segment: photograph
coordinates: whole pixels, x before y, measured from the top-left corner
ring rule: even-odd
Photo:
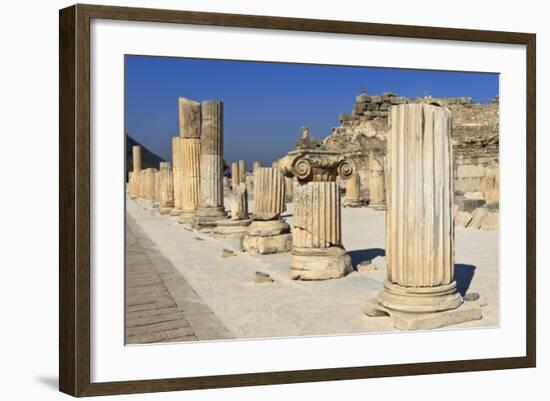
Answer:
[[[198,341],[217,341],[435,330],[477,330],[500,327],[499,162],[499,72],[488,71],[472,72],[177,57],[125,54],[124,59],[124,132],[111,132],[125,137],[125,184],[124,343],[128,345]]]

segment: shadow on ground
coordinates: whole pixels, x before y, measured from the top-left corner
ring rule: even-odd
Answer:
[[[469,287],[473,278],[476,266],[467,264],[455,264],[454,268],[455,272],[455,280],[457,283],[457,289],[459,293],[463,296],[466,294]]]
[[[59,382],[57,377],[53,377],[41,376],[40,377],[36,377],[36,381],[44,385],[44,386],[54,390],[58,390]]]
[[[380,248],[373,248],[369,249],[356,250],[348,251],[348,255],[351,257],[352,265],[354,267],[358,264],[366,260],[371,260],[378,256],[385,257],[385,250]]]

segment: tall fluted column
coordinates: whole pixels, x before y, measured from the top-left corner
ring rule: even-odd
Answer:
[[[180,216],[178,220],[181,223],[190,223],[193,219],[199,205],[200,183],[200,158],[201,114],[201,104],[198,102],[180,97],[178,101],[179,107],[180,129],[180,186],[181,208]]]
[[[160,214],[166,214],[170,213],[174,205],[173,177],[172,167],[170,162],[160,162],[160,184],[161,188],[160,201]]]
[[[202,103],[202,115],[200,149],[200,189],[199,206],[193,220],[193,227],[198,229],[216,226],[215,221],[228,217],[223,205],[223,138],[223,103],[220,101],[209,100]]]
[[[378,297],[379,310],[393,317],[394,326],[401,329],[432,328],[481,318],[480,307],[461,308],[461,313],[450,312],[464,303],[458,292],[454,278],[454,227],[452,213],[453,192],[451,127],[449,110],[438,106],[423,104],[406,104],[392,107],[391,115],[392,127],[387,140],[387,183],[386,244],[387,278],[383,290]],[[371,309],[367,306],[364,313],[376,315]]]
[[[282,252],[286,252],[290,250],[291,240],[290,227],[282,218],[282,213],[286,210],[284,178],[278,169],[260,167],[255,170],[254,177],[254,198],[253,221],[243,239],[243,248],[249,252],[264,254]]]
[[[155,208],[159,208],[160,204],[161,188],[161,180],[160,176],[161,174],[159,170],[156,170],[154,174],[155,178],[154,196],[153,203],[153,207]]]
[[[341,157],[338,153],[319,150],[314,148],[299,149],[291,152],[279,162],[279,166],[286,176],[296,177],[297,181],[294,187],[293,210],[293,236],[290,275],[292,279],[311,280],[318,280],[342,277],[352,271],[351,259],[342,244],[341,231],[341,200],[339,187],[336,181],[337,174],[343,179],[347,179],[355,174],[354,165],[349,161]]]
[[[232,189],[236,189],[239,186],[240,180],[239,163],[237,162],[233,162],[232,165],[231,175],[232,183]]]
[[[181,138],[179,137],[172,137],[172,160],[173,178],[174,200],[174,206],[169,215],[175,216],[179,216],[181,212],[182,201],[181,196],[181,148],[180,144]]]
[[[152,202],[154,201],[155,193],[155,174],[157,170],[154,168],[147,168],[145,171],[145,199]]]
[[[349,207],[361,207],[360,190],[360,178],[358,172],[351,177],[351,178],[347,180],[346,185],[346,196],[344,202],[344,206]]]
[[[369,155],[369,207],[379,210],[385,210],[386,206],[386,192],[384,168],[384,160],[383,156],[377,154],[372,150]]]

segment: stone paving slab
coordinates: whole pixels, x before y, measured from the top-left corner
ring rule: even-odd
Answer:
[[[155,245],[143,232],[131,217],[127,215],[126,234],[126,249],[125,336],[127,344],[140,344],[160,342],[175,342],[234,338],[231,334],[175,268],[158,250]]]

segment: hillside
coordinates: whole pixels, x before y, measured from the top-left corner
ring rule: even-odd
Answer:
[[[165,160],[149,150],[140,143],[127,134],[126,137],[126,173],[133,170],[133,160],[132,147],[136,145],[141,146],[142,158],[142,169],[149,168],[159,168],[159,163]]]

